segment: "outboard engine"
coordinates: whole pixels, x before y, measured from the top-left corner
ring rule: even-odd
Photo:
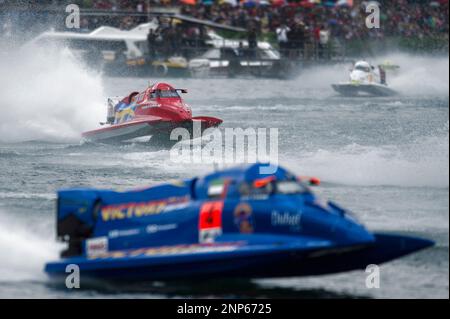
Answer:
[[[59,241],[68,243],[68,248],[61,253],[61,257],[77,256],[82,254],[82,245],[83,241],[92,235],[97,215],[100,208],[101,204],[96,193],[88,190],[64,190],[58,192],[57,209],[57,237]]]

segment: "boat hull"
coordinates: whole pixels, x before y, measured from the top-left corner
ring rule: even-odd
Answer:
[[[61,279],[67,276],[66,267],[71,264],[77,264],[80,268],[80,277],[89,280],[126,281],[152,281],[189,280],[201,278],[264,278],[320,275],[366,268],[369,264],[380,264],[425,248],[434,245],[431,241],[412,237],[384,234],[375,234],[375,243],[350,246],[335,246],[319,241],[317,246],[307,247],[302,243],[294,241],[281,244],[270,243],[264,244],[250,245],[240,242],[230,242],[211,244],[202,244],[156,247],[126,252],[117,252],[106,257],[88,259],[79,257],[64,259],[58,262],[46,264],[46,273],[54,279]]]
[[[160,141],[165,140],[170,141],[170,134],[174,128],[184,128],[188,130],[191,136],[193,137],[194,123],[202,124],[200,128],[202,132],[208,128],[212,127],[216,127],[222,123],[221,120],[211,117],[195,117],[190,120],[180,121],[176,122],[162,119],[143,121],[131,121],[126,123],[115,125],[111,125],[107,127],[83,133],[82,136],[84,140],[91,142],[112,143],[130,140],[141,137],[149,136]]]
[[[378,84],[361,84],[345,83],[340,84],[333,84],[332,86],[334,90],[342,95],[347,96],[358,96],[362,95],[371,96],[393,96],[397,94],[397,92],[391,89],[384,85]]]

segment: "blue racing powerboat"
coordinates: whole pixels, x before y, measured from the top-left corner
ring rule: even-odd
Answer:
[[[318,179],[300,178],[279,166],[273,174],[265,174],[264,169],[268,167],[263,164],[254,164],[218,171],[206,176],[127,192],[91,189],[68,189],[58,191],[57,210],[57,235],[59,240],[67,243],[67,249],[61,253],[61,259],[47,264],[45,270],[51,277],[66,277],[66,266],[74,264],[79,266],[81,278],[130,281],[177,280],[200,278],[250,278],[318,275],[366,268],[368,264],[379,264],[434,245],[430,240],[391,234],[371,233],[363,226],[345,209],[332,202],[323,202],[310,190],[309,183],[318,184]]]

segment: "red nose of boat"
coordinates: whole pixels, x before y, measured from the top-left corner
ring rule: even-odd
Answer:
[[[177,102],[166,102],[159,107],[158,114],[159,112],[158,116],[174,121],[183,121],[188,120],[192,118],[192,113],[191,111],[186,105],[179,101],[175,101]]]

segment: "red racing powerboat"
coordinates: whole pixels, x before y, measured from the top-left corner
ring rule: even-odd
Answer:
[[[129,95],[116,103],[111,99],[108,100],[108,111],[107,122],[102,124],[108,126],[98,129],[85,132],[82,135],[85,140],[97,142],[114,142],[131,140],[140,137],[151,136],[160,140],[164,140],[169,141],[172,130],[176,128],[184,128],[189,131],[192,138],[195,126],[199,127],[201,133],[208,128],[216,127],[222,123],[222,120],[214,117],[200,116],[192,117],[192,112],[189,106],[180,97],[179,93],[187,93],[186,89],[175,89],[171,85],[164,83],[157,83],[142,92],[133,92]]]

